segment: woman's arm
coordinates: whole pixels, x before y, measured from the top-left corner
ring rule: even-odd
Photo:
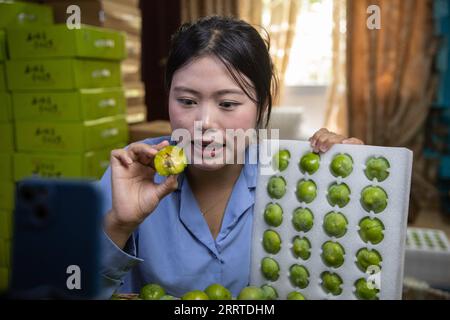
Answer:
[[[157,185],[154,181],[154,177],[156,172],[153,166],[153,159],[157,152],[169,144],[168,141],[164,141],[157,145],[153,146],[142,143],[131,144],[128,149],[113,150],[111,154],[111,181],[112,207],[106,216],[104,222],[105,231],[110,238],[119,248],[123,249],[134,230],[155,210],[161,199],[173,191],[177,188],[177,176],[169,176],[163,183]]]

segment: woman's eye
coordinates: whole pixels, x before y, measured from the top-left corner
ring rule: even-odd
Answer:
[[[220,106],[224,108],[230,108],[235,107],[239,105],[239,103],[235,102],[223,102],[219,104],[221,105]]]
[[[192,106],[192,105],[196,104],[196,102],[190,99],[186,99],[180,98],[181,99],[177,99],[177,101],[184,105]]]

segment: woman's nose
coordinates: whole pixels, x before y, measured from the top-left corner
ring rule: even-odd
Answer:
[[[214,128],[216,120],[215,118],[216,118],[215,112],[213,106],[207,104],[203,104],[199,109],[199,113],[198,120],[202,122],[202,125],[204,130],[212,128]]]

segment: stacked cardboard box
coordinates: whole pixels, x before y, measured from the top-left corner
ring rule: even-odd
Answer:
[[[0,292],[7,288],[10,270],[10,248],[12,233],[12,213],[14,209],[14,195],[15,187],[13,173],[13,159],[15,148],[14,127],[12,105],[12,97],[7,87],[6,68],[6,62],[8,57],[6,28],[13,27],[29,27],[52,24],[53,20],[51,8],[44,6],[28,3],[20,2],[4,1],[0,0]]]
[[[436,69],[439,75],[440,80],[436,100],[428,118],[428,124],[426,140],[426,151],[429,158],[433,159],[438,169],[436,172],[442,199],[442,209],[450,215],[450,89],[450,50],[449,46],[450,38],[450,0],[434,0],[434,7],[435,31],[441,41],[441,45],[436,60]]]
[[[125,117],[125,98],[121,78],[120,61],[126,56],[124,35],[118,32],[96,27],[84,26],[80,29],[69,30],[65,24],[30,28],[8,29],[8,46],[11,60],[6,63],[8,86],[12,93],[12,99],[17,149],[14,159],[14,179],[18,180],[33,175],[48,177],[84,177],[97,178],[101,176],[107,166],[111,149],[125,145],[128,139],[128,129]]]
[[[83,24],[104,27],[125,32],[126,34],[126,47],[128,55],[127,59],[122,62],[122,69],[123,81],[127,106],[127,117],[128,123],[138,123],[146,120],[147,109],[145,105],[145,90],[141,80],[141,14],[138,0],[43,0],[42,2],[51,6],[55,13],[55,21],[58,23],[65,23],[68,17],[67,10],[68,6],[73,5],[79,6],[81,13],[81,23]]]

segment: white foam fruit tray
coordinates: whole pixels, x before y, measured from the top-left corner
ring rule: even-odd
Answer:
[[[413,155],[409,149],[354,145],[335,145],[327,152],[320,155],[320,167],[314,174],[303,173],[299,168],[300,159],[306,154],[312,152],[309,141],[265,140],[260,144],[258,178],[254,214],[252,241],[251,284],[259,286],[267,284],[275,288],[279,299],[285,300],[288,294],[294,291],[301,293],[306,299],[359,299],[355,293],[355,283],[360,279],[370,280],[378,285],[377,299],[401,299],[408,209]],[[369,186],[379,186],[388,194],[387,208],[379,213],[367,212],[360,203],[362,190]],[[380,219],[384,226],[384,239],[376,245],[364,242],[359,235],[359,222],[367,217]],[[359,250],[364,248],[375,249],[382,256],[380,270],[377,274],[361,272],[356,263],[356,256]],[[345,235],[339,238],[330,237],[323,231],[324,216],[333,211],[342,213],[346,218],[348,223]],[[388,178],[381,182],[369,180],[365,175],[366,161],[373,157],[384,157],[390,165]],[[322,245],[328,241],[338,242],[345,250],[344,263],[338,268],[328,267],[322,259]],[[345,183],[351,191],[349,203],[342,208],[331,206],[327,199],[328,188],[334,183]],[[347,178],[335,177],[330,171],[330,164],[335,156],[341,154],[347,154],[353,159],[353,171]],[[312,230],[306,232],[299,232],[292,226],[292,214],[298,208],[307,208],[311,210],[314,217]],[[298,180],[313,180],[317,187],[317,197],[309,204],[299,202],[296,193]],[[322,286],[321,274],[326,271],[339,275],[342,280],[341,294],[335,295],[326,292]],[[264,219],[265,207],[271,203],[277,203],[283,208],[283,223],[278,227],[269,226]],[[306,237],[311,244],[310,257],[306,261],[295,257],[292,252],[292,243],[295,236]],[[290,281],[289,270],[293,264],[304,266],[309,274],[309,284],[304,288],[297,287]],[[263,235],[266,230],[273,230],[279,234],[281,239],[281,250],[275,254],[268,254],[263,246]],[[267,189],[269,179],[274,176],[282,177],[286,182],[286,194],[280,199],[274,199],[269,196]],[[267,280],[261,271],[261,262],[264,257],[272,258],[278,262],[280,269],[278,280],[273,281]],[[276,170],[272,163],[274,155],[281,150],[288,150],[290,154],[289,166],[283,171]]]

